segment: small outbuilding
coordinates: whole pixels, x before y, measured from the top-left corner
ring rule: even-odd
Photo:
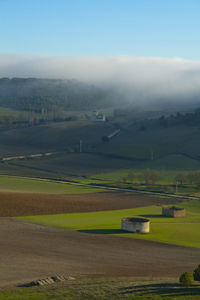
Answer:
[[[168,217],[175,217],[173,218],[181,217],[185,217],[186,215],[186,210],[183,208],[181,208],[173,206],[171,207],[163,207],[162,210],[162,215]]]
[[[150,221],[148,219],[142,218],[122,218],[121,221],[121,229],[126,231],[138,233],[149,233],[150,229]]]

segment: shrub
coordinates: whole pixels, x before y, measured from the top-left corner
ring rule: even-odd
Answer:
[[[200,281],[200,264],[194,271],[193,274],[195,282],[196,281]]]
[[[193,277],[191,273],[187,272],[184,273],[180,276],[179,281],[182,285],[187,286],[191,285],[193,281]]]

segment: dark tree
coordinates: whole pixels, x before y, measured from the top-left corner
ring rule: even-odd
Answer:
[[[182,285],[187,286],[191,285],[193,281],[193,277],[191,273],[187,272],[184,273],[180,276],[179,281]]]
[[[193,275],[195,281],[200,281],[200,265],[194,270]]]

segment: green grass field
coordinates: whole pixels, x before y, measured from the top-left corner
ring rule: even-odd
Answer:
[[[142,239],[187,246],[200,247],[200,201],[196,200],[182,203],[181,202],[180,207],[185,207],[187,211],[187,216],[184,218],[172,218],[162,217],[161,212],[161,207],[157,206],[153,206],[141,208],[102,212],[86,213],[78,213],[42,216],[34,216],[20,217],[20,219],[48,226],[52,226],[90,233],[101,234],[109,234],[124,237]],[[131,217],[133,216],[142,216],[150,219],[151,223],[151,232],[148,234],[136,234],[124,232],[120,230],[121,217]]]
[[[98,189],[87,187],[77,186],[59,183],[54,182],[50,182],[42,180],[23,178],[12,177],[6,176],[0,176],[0,191],[9,192],[35,193],[57,194],[78,194],[87,193],[100,192],[104,190],[102,189]]]
[[[103,278],[99,279],[77,279],[73,281],[66,282],[63,284],[53,284],[49,286],[39,287],[20,288],[0,291],[0,299],[7,300],[67,300],[65,299],[72,300],[113,300],[117,299],[136,300],[167,300],[171,299],[186,300],[198,300],[200,292],[200,285],[195,283],[193,286],[188,287],[184,287],[179,284],[178,280],[158,281],[160,280],[154,281],[150,279],[134,278]]]
[[[147,166],[148,168],[128,168],[120,169],[115,171],[96,174],[92,175],[93,176],[88,176],[87,181],[84,179],[79,179],[83,182],[89,183],[90,181],[94,183],[98,183],[105,184],[113,186],[120,186],[126,188],[132,188],[136,189],[168,193],[181,194],[189,195],[194,196],[199,196],[200,192],[200,188],[196,183],[191,184],[188,179],[190,175],[198,171],[188,170],[181,170],[181,168],[178,170],[173,170],[173,168],[169,169],[164,169],[149,168],[151,166]],[[146,169],[156,170],[159,175],[159,179],[153,184],[146,184],[144,176]],[[181,174],[186,178],[182,185],[179,181],[176,187],[177,176]],[[133,174],[133,180],[128,176]]]

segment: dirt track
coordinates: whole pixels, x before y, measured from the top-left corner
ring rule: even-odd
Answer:
[[[78,276],[121,276],[154,277],[175,277],[186,270],[191,272],[199,263],[200,249],[176,246],[138,240],[101,235],[97,235],[45,227],[38,225],[16,221],[12,219],[3,218],[0,220],[1,234],[0,259],[0,286],[11,285],[21,283],[55,274],[62,274]]]
[[[160,198],[153,196],[140,195],[128,194],[118,192],[114,193],[109,192],[107,193],[96,193],[73,195],[61,195],[39,194],[34,194],[12,193],[0,192],[0,217],[24,216],[28,215],[51,214],[61,213],[82,212],[98,211],[123,209],[130,208],[153,205],[162,204],[175,203],[178,201],[176,200]]]

